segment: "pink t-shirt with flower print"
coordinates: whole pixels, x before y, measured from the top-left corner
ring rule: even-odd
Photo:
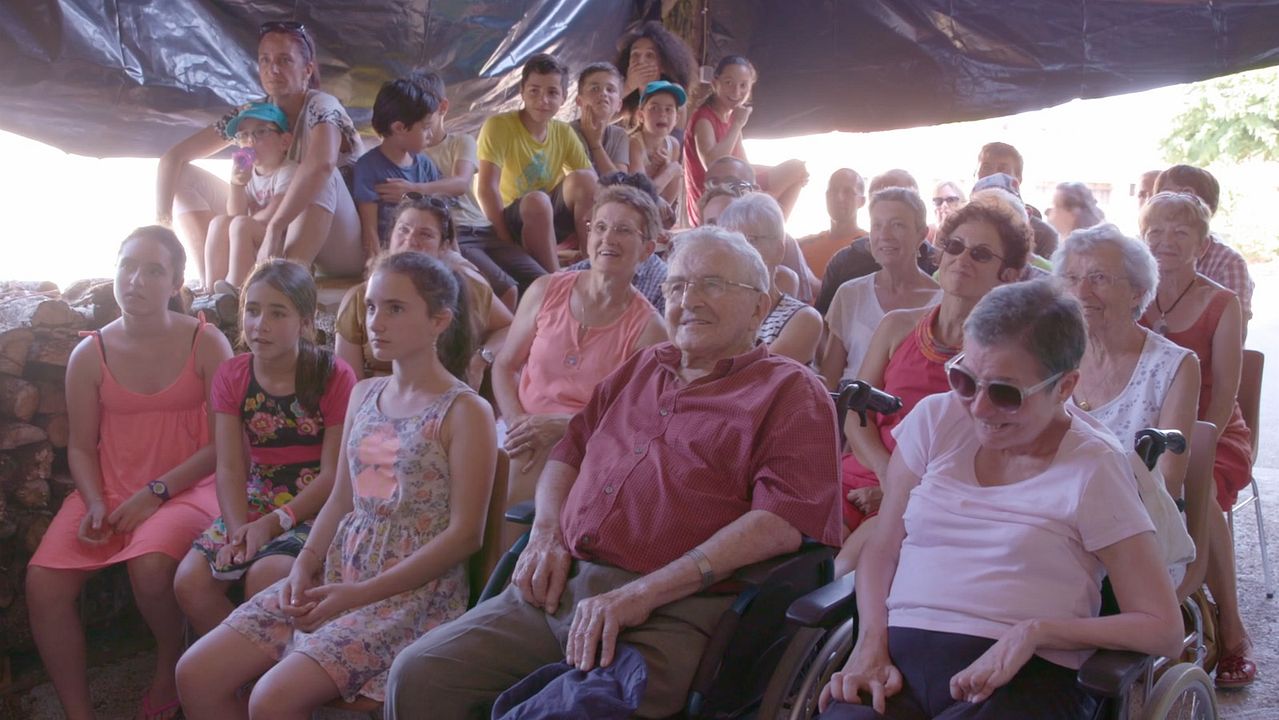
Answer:
[[[249,353],[236,356],[224,362],[214,376],[211,392],[213,411],[241,417],[249,444],[251,460],[257,464],[279,465],[318,462],[321,455],[324,430],[332,427],[339,433],[344,421],[350,394],[356,382],[354,373],[346,362],[336,357],[320,400],[318,414],[307,412],[293,396],[268,396],[253,376],[253,355]],[[267,406],[276,408],[287,407],[284,411],[266,411]],[[255,397],[249,397],[251,389]]]

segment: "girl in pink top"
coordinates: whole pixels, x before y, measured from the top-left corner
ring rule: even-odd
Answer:
[[[551,447],[562,437],[569,419],[587,403],[596,385],[638,349],[666,339],[665,325],[647,300],[630,284],[639,265],[651,254],[662,228],[655,203],[648,195],[630,186],[617,185],[606,188],[597,199],[588,234],[589,270],[559,273],[537,279],[522,299],[506,341],[495,362],[492,373],[494,393],[508,429],[505,446],[513,459],[508,503],[531,499],[534,483]]]
[[[742,134],[753,110],[748,103],[757,75],[750,61],[739,55],[729,55],[720,60],[716,68],[711,86],[713,92],[691,116],[688,123],[689,131],[684,144],[684,172],[688,218],[692,226],[701,225],[698,201],[704,189],[707,168],[718,158],[728,155],[747,160],[742,143]],[[809,176],[803,161],[791,159],[773,168],[754,166],[761,189],[773,196],[788,216]]]
[[[185,254],[171,230],[155,226],[137,229],[121,245],[113,292],[123,315],[74,349],[67,366],[66,391],[71,433],[67,454],[76,490],[67,496],[27,567],[26,592],[34,639],[68,718],[93,718],[85,665],[85,646],[75,602],[85,582],[99,569],[126,562],[138,607],[156,639],[156,673],[140,704],[145,717],[170,717],[179,711],[173,672],[182,647],[182,615],[172,589],[175,570],[194,537],[213,519],[217,506],[212,478],[214,451],[209,437],[208,392],[217,366],[231,355],[230,345],[217,329],[180,312],[178,293],[184,278]]]
[[[243,290],[241,320],[243,340],[252,352],[226,361],[217,372],[211,397],[216,421],[218,499],[222,513],[193,544],[182,563],[176,581],[177,597],[197,633],[207,633],[234,609],[226,594],[231,584],[244,578],[246,598],[286,575],[306,539],[313,519],[331,490],[346,407],[355,378],[350,366],[310,340],[316,306],[315,284],[306,269],[288,260],[271,260],[255,268]]]

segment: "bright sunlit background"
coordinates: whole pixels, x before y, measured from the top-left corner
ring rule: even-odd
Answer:
[[[745,145],[752,162],[771,165],[790,158],[806,159],[811,178],[789,222],[789,232],[798,237],[827,227],[823,192],[830,173],[841,167],[852,167],[868,178],[893,167],[905,168],[915,176],[928,199],[937,180],[954,180],[966,188],[972,185],[978,147],[995,139],[1018,146],[1026,159],[1022,196],[1040,209],[1050,208],[1053,189],[1059,181],[1076,180],[1091,184],[1108,218],[1133,234],[1136,229],[1135,184],[1141,172],[1170,165],[1159,145],[1176,115],[1187,105],[1191,86],[1177,86],[1103,99],[1071,102],[1056,107],[1003,118],[876,133],[836,133],[775,140],[748,140]],[[155,159],[97,159],[71,155],[19,136],[0,132],[0,153],[12,169],[0,177],[0,193],[8,210],[0,214],[0,234],[6,245],[0,278],[53,280],[63,286],[79,278],[110,276],[118,243],[132,227],[153,222]],[[1243,163],[1221,162],[1209,166],[1224,187],[1221,208],[1212,227],[1255,262],[1264,262],[1279,254],[1279,222],[1273,209],[1279,184],[1279,163],[1252,161]],[[204,161],[199,164],[224,177],[229,169],[228,161]]]

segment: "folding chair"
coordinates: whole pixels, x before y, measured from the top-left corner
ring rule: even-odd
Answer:
[[[1259,417],[1262,377],[1264,366],[1264,354],[1256,350],[1244,349],[1241,376],[1237,398],[1243,419],[1251,434],[1252,456],[1255,464],[1259,441]],[[1275,594],[1275,585],[1268,555],[1268,546],[1258,485],[1254,476],[1250,474],[1251,495],[1238,500],[1228,512],[1228,517],[1232,538],[1234,534],[1234,514],[1252,504],[1255,510],[1266,597],[1271,600]]]

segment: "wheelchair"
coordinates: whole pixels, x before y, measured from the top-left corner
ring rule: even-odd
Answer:
[[[1205,652],[1202,643],[1203,620],[1195,604],[1183,603],[1196,628],[1186,636],[1183,648],[1192,649],[1196,662],[1182,662],[1125,651],[1099,650],[1078,670],[1077,686],[1100,701],[1090,720],[1161,720],[1168,717],[1189,720],[1215,720],[1218,714],[1212,681],[1201,666]],[[849,657],[858,635],[854,573],[799,598],[787,612],[787,622],[793,626],[793,641],[777,664],[777,669],[766,688],[756,717],[762,720],[797,720],[815,717],[821,691]],[[841,424],[846,412],[856,412],[865,421],[865,411],[894,412],[901,408],[895,398],[856,380],[839,393]],[[1179,431],[1150,429],[1140,431],[1135,438],[1135,452],[1151,470],[1163,452],[1185,453],[1187,440]]]
[[[741,568],[720,586],[735,597],[718,622],[709,639],[697,669],[682,713],[677,718],[752,718],[770,678],[801,629],[786,621],[787,611],[797,600],[815,589],[829,585],[833,576],[834,549],[806,538],[796,552]],[[527,545],[529,536],[527,532],[502,556],[479,597],[480,603],[501,592],[508,583],[520,554]],[[533,519],[533,501],[511,506],[504,517],[511,522],[530,526]]]

